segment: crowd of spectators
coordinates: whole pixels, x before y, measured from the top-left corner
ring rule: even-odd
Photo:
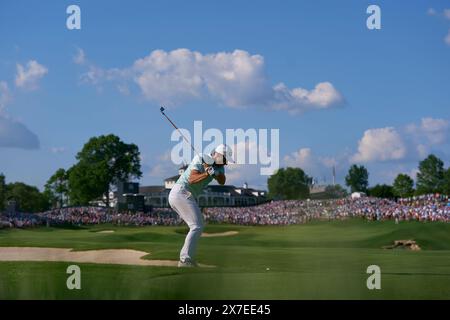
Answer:
[[[37,215],[33,214],[22,213],[6,214],[0,214],[0,229],[5,228],[22,228],[31,227],[42,224],[43,221]]]
[[[202,209],[205,221],[215,223],[225,223],[245,225],[288,225],[305,223],[312,220],[323,219],[327,220],[342,219],[350,217],[359,217],[371,220],[387,220],[391,219],[397,222],[414,220],[419,221],[435,221],[450,222],[450,204],[448,196],[439,194],[431,194],[393,200],[369,197],[364,197],[356,199],[348,198],[332,200],[295,200],[273,201],[256,206],[244,207],[212,207]],[[184,223],[177,214],[169,208],[156,208],[151,213],[135,212],[120,212],[116,210],[102,207],[69,207],[57,209],[35,214],[18,213],[0,215],[0,228],[21,228],[42,225],[60,225],[64,224],[79,225],[87,225],[109,223],[117,225],[132,226],[157,225],[180,225]]]
[[[343,199],[337,200],[337,205],[331,212],[333,218],[339,218],[351,216],[357,216],[366,218],[370,220],[387,220],[392,219],[397,222],[413,220],[420,221],[437,221],[450,222],[450,205],[448,196],[439,194],[430,194],[406,198],[401,198],[396,201],[385,199],[366,197],[355,200],[349,199]]]
[[[324,200],[302,201],[298,200],[276,201],[255,207],[232,207],[224,208],[218,207],[205,209],[205,216],[209,221],[251,225],[261,224],[266,225],[276,225],[304,223],[308,221],[322,219],[326,220],[343,219],[350,217],[359,217],[370,220],[393,220],[397,222],[414,220],[419,221],[435,221],[450,222],[450,204],[448,196],[439,194],[431,194],[401,199],[397,201],[386,199],[370,197],[365,197],[354,199],[348,198],[333,200]]]
[[[246,207],[213,207],[204,209],[204,215],[206,220],[211,222],[247,225],[285,225],[305,223],[310,220],[321,218],[328,201],[314,201],[292,200],[286,200],[284,201],[273,201],[256,206]]]
[[[71,225],[90,225],[108,223],[124,226],[164,225],[178,225],[183,222],[170,208],[159,208],[150,213],[126,211],[120,212],[116,210],[103,207],[67,207],[34,214],[26,214],[20,213],[0,215],[0,228],[11,227],[20,227],[18,228],[40,225],[54,226],[70,224]]]

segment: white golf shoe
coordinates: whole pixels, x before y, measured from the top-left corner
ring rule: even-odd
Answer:
[[[188,259],[184,260],[186,261],[179,261],[178,263],[178,267],[198,267],[198,264],[195,262]]]

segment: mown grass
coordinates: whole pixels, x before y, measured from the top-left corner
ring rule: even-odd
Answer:
[[[356,219],[344,221],[320,222],[294,226],[262,226],[208,225],[205,230],[210,233],[236,230],[240,234],[233,236],[209,238],[201,238],[199,245],[198,260],[202,263],[218,266],[211,269],[182,269],[166,267],[149,267],[91,264],[80,264],[82,275],[82,290],[70,290],[66,289],[66,268],[71,263],[59,262],[0,262],[0,299],[450,299],[450,224],[406,222],[396,225],[392,222],[370,222]],[[72,248],[79,250],[122,248],[141,250],[149,253],[145,259],[177,259],[187,229],[183,227],[118,227],[109,225],[75,228],[42,228],[19,230],[0,230],[0,246],[26,246]],[[402,250],[385,250],[381,247],[400,239],[415,239],[424,250],[417,252]],[[373,264],[380,266],[382,274],[382,290],[367,290],[367,267]],[[114,233],[97,233],[102,230],[114,230]]]

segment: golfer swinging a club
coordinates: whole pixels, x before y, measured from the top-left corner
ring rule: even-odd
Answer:
[[[224,185],[226,180],[224,167],[227,163],[227,159],[232,159],[232,152],[230,147],[222,144],[209,154],[197,154],[183,174],[179,178],[170,192],[168,200],[170,205],[186,223],[189,228],[189,232],[186,237],[185,241],[180,253],[180,260],[178,264],[179,267],[196,267],[195,255],[197,242],[201,236],[204,224],[202,214],[196,200],[197,197],[208,184],[214,179],[221,185]]]

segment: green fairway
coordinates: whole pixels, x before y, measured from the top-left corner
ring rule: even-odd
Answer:
[[[200,263],[218,266],[215,268],[183,269],[171,267],[135,266],[75,263],[81,267],[81,290],[67,290],[66,285],[68,262],[0,262],[0,299],[450,299],[450,224],[406,222],[396,225],[392,222],[370,222],[359,220],[321,222],[292,226],[262,226],[252,227],[229,225],[208,225],[205,231],[210,233],[234,230],[240,232],[235,236],[202,238],[199,243],[198,259]],[[48,228],[0,230],[0,246],[6,247],[11,246],[71,248],[78,250],[101,249],[135,249],[150,253],[145,259],[165,259],[176,260],[187,229],[182,227],[119,227],[108,225],[91,227],[71,228]],[[366,286],[367,275],[366,270],[369,265],[378,265],[381,269],[381,290],[368,290]],[[415,252],[400,249],[388,250],[380,248],[401,239],[414,239],[423,250]],[[114,230],[114,233],[98,233],[99,230]]]

